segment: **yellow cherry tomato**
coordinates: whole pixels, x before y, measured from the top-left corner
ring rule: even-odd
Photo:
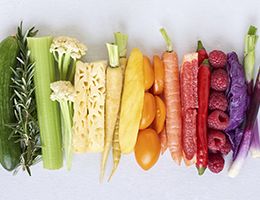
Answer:
[[[150,93],[146,92],[144,96],[144,102],[143,107],[142,116],[139,129],[145,129],[151,125],[155,117],[156,113],[156,107],[155,100],[154,96]]]
[[[155,130],[148,128],[150,129],[146,129],[139,132],[136,145],[135,146],[135,158],[138,164],[141,168],[145,170],[149,170],[158,160],[160,153],[161,148],[160,141],[159,137]]]
[[[148,57],[146,56],[144,56],[143,59],[144,73],[145,89],[146,91],[150,89],[153,85],[154,81],[154,71],[150,61]]]
[[[156,114],[155,118],[153,122],[153,127],[156,131],[158,134],[163,130],[165,122],[166,116],[166,108],[165,104],[161,98],[159,96],[155,96],[156,110]]]
[[[164,65],[162,61],[159,56],[155,55],[153,58],[154,74],[154,84],[152,90],[153,90],[153,94],[156,95],[162,94],[162,93],[164,89],[164,76],[165,72],[164,71]]]

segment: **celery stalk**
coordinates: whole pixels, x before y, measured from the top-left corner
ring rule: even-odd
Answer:
[[[28,38],[28,47],[31,52],[31,58],[32,62],[35,62],[35,71],[34,80],[35,86],[36,100],[38,115],[42,148],[42,154],[43,164],[44,168],[49,169],[58,169],[62,167],[63,161],[60,122],[59,110],[57,102],[51,101],[50,96],[51,92],[50,85],[55,80],[55,72],[53,56],[50,52],[50,46],[52,42],[52,37],[37,37],[33,38]]]

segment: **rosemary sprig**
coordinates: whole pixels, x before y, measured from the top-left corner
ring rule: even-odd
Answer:
[[[17,64],[14,68],[12,67],[13,74],[12,81],[12,86],[14,93],[12,99],[14,107],[14,112],[16,120],[16,123],[10,125],[13,131],[10,137],[15,137],[17,142],[21,143],[21,152],[20,163],[17,167],[14,173],[17,173],[20,168],[27,171],[31,177],[31,172],[30,167],[40,161],[41,150],[40,143],[40,138],[36,107],[35,94],[35,90],[33,78],[34,76],[34,64],[30,60],[30,52],[27,46],[27,37],[32,37],[36,35],[38,31],[35,31],[33,27],[24,32],[22,28],[22,21],[18,27],[16,36],[20,51],[17,60],[18,60]]]

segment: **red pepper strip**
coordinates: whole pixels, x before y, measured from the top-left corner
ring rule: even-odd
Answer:
[[[201,65],[200,64],[198,75],[198,101],[199,105],[198,109],[197,128],[197,157],[196,166],[198,170],[198,175],[202,175],[207,167],[208,159],[208,155],[207,134],[207,123],[208,111],[208,107],[210,88],[210,68],[209,64],[208,59],[205,59]]]
[[[208,58],[208,55],[201,41],[199,39],[197,46],[198,44],[197,48],[198,56],[198,65],[200,66],[204,60]]]

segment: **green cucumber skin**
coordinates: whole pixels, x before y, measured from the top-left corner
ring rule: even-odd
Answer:
[[[14,123],[15,119],[13,111],[13,105],[11,99],[12,94],[11,83],[11,78],[12,74],[11,67],[14,67],[16,63],[16,57],[18,53],[19,49],[16,38],[15,37],[9,36],[0,43],[0,162],[5,169],[9,171],[13,171],[20,161],[21,150],[20,147],[20,143],[15,143],[15,138],[8,138],[12,132],[10,128],[5,125],[9,124]]]

